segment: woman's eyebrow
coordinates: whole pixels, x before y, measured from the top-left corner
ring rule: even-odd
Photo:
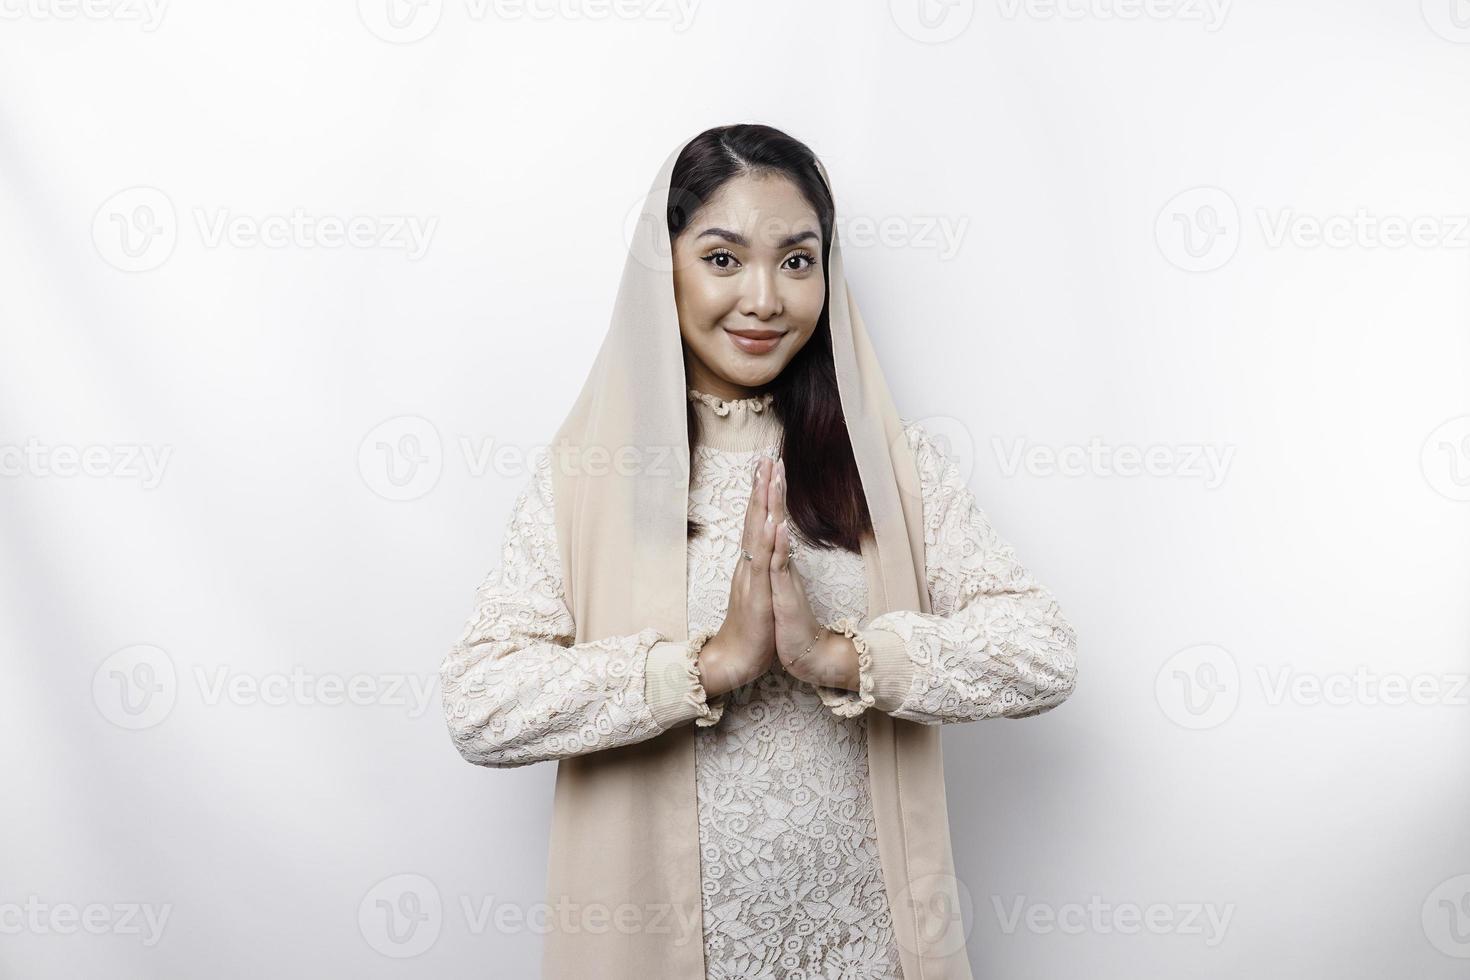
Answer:
[[[701,232],[696,238],[711,236],[722,238],[734,244],[747,248],[749,244],[745,237],[737,232],[727,230],[722,228],[712,227]],[[806,230],[786,237],[776,244],[777,249],[782,249],[798,243],[807,239],[818,239],[818,235],[814,231]]]

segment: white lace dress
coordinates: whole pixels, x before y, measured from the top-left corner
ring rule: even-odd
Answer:
[[[500,566],[483,580],[470,622],[440,668],[444,709],[457,750],[475,765],[511,767],[634,743],[695,722],[706,976],[720,980],[902,978],[877,846],[867,764],[867,712],[875,709],[924,725],[1039,714],[1069,697],[1075,678],[1075,635],[1048,591],[1036,583],[992,529],[958,471],[918,423],[903,422],[921,475],[930,612],[893,611],[864,623],[868,596],[862,556],[797,542],[794,560],[818,620],[849,631],[859,651],[859,691],[811,687],[777,668],[750,685],[707,702],[696,670],[699,649],[724,621],[756,455],[778,456],[781,428],[764,397],[729,401],[689,389],[702,428],[691,475],[689,516],[705,526],[688,544],[688,637],[664,637],[656,629],[574,645],[575,627],[563,596],[547,453],[543,452],[511,515]]]

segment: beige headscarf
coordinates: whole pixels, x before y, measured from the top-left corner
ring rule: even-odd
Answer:
[[[578,643],[655,628],[669,641],[688,637],[687,575],[688,453],[684,359],[674,294],[666,211],[671,173],[687,139],[669,154],[646,197],[634,234],[608,333],[577,400],[551,444],[557,534]],[[547,901],[570,903],[571,914],[549,922],[543,973],[545,978],[704,978],[693,725],[684,725],[633,745],[562,759],[557,766]],[[970,977],[949,842],[939,730],[869,709],[869,766],[882,865],[906,980],[966,980]],[[871,617],[898,608],[928,612],[920,489],[916,466],[885,380],[844,277],[841,247],[834,227],[826,273],[832,347],[842,406],[875,533],[864,541]],[[628,904],[639,909],[632,931],[620,931],[615,911]]]

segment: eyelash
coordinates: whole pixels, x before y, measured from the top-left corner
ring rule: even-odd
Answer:
[[[719,271],[726,271],[715,264],[713,260],[720,256],[727,256],[738,263],[739,259],[727,249],[719,249],[701,258]],[[809,264],[804,268],[791,271],[804,272],[816,265],[816,258],[810,252],[800,251],[793,254],[787,258],[805,258]]]

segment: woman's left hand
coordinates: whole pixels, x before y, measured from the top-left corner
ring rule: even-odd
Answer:
[[[787,519],[785,461],[778,461],[769,488],[768,515],[777,524],[770,571],[777,657],[785,669],[799,680],[810,684],[856,689],[857,650],[844,635],[822,630],[808,600],[804,584],[789,554],[791,536]],[[817,644],[808,652],[803,653],[815,639]]]

